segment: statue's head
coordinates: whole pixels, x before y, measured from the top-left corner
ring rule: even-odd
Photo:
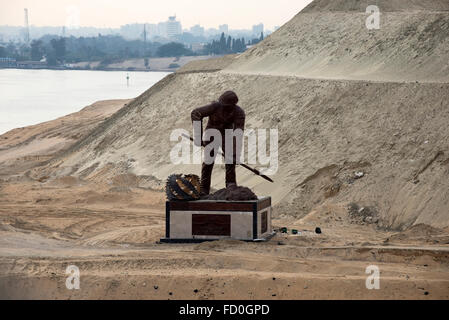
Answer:
[[[227,91],[221,95],[218,101],[224,105],[235,105],[237,104],[239,100],[235,92],[231,91]]]

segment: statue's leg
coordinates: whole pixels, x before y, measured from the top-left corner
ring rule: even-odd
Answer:
[[[227,164],[226,167],[226,188],[237,185],[236,182],[236,170],[235,172],[236,165],[234,164]]]
[[[236,146],[235,145],[235,140],[233,146],[234,146],[232,155],[230,155],[230,161],[225,156],[225,160],[226,166],[225,164],[226,173],[226,177],[225,175],[226,181],[226,188],[233,186],[236,186],[236,171],[235,156],[236,152],[235,150]],[[224,147],[221,149],[223,150],[223,154],[226,155],[226,148]],[[225,142],[223,139],[222,146],[225,146]],[[230,163],[226,163],[228,162],[232,162]]]
[[[200,192],[202,196],[207,195],[209,195],[210,191],[211,182],[211,178],[214,165],[214,163],[210,164],[206,164],[204,162],[202,166],[201,181],[201,188]]]

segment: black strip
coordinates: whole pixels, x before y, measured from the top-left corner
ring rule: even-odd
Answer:
[[[168,244],[181,244],[186,243],[184,244],[195,243],[200,243],[217,241],[226,240],[226,238],[206,239],[175,239],[163,238],[165,239],[160,239],[159,243]],[[253,243],[254,241],[255,243],[262,242],[266,242],[270,240],[275,235],[274,233],[262,239],[255,239],[259,241],[251,240],[240,240],[240,241]]]
[[[219,211],[240,212],[242,211],[247,212],[251,212],[254,207],[254,203],[249,202],[249,203],[224,202],[223,201],[219,202],[213,201],[208,202],[188,201],[171,201],[171,210],[188,211]]]
[[[264,210],[261,214],[261,235],[265,234],[268,230],[268,210]]]
[[[166,202],[166,238],[169,239],[170,237],[170,202]]]
[[[271,207],[271,197],[269,197],[263,200],[258,201],[258,211],[260,211],[269,207]]]
[[[3,313],[10,311],[22,318],[26,318],[33,313],[45,313],[50,320],[59,319],[61,314],[69,310],[74,317],[80,318],[85,317],[85,310],[88,309],[93,318],[129,318],[129,309],[144,314],[150,309],[155,314],[163,314],[165,319],[198,319],[202,316],[187,315],[184,317],[180,315],[180,310],[188,305],[195,309],[208,307],[213,310],[210,319],[227,319],[231,318],[260,319],[289,319],[298,318],[298,312],[302,315],[314,315],[323,310],[332,310],[332,315],[350,320],[357,319],[367,310],[386,310],[394,318],[423,318],[428,317],[428,310],[433,310],[433,314],[444,314],[447,310],[449,304],[447,300],[435,301],[414,300],[404,301],[390,301],[386,300],[374,301],[356,301],[352,300],[338,301],[323,300],[311,301],[283,300],[274,300],[278,298],[282,299],[284,295],[279,293],[277,297],[269,297],[273,300],[253,300],[249,301],[237,300],[198,300],[199,296],[203,296],[207,290],[200,288],[197,294],[192,290],[190,295],[186,295],[188,299],[180,300],[162,300],[166,299],[178,299],[175,286],[172,297],[159,288],[159,300],[146,300],[132,301],[128,300],[118,301],[109,300],[101,301],[84,300],[80,301],[69,300],[57,301],[21,300],[0,302]],[[241,306],[247,310],[254,310],[254,306],[267,306],[252,314],[246,313],[242,315],[230,315],[229,311],[225,312],[224,305],[231,306]],[[105,299],[111,299],[112,294],[105,294]],[[12,297],[19,299],[24,296],[16,294]],[[133,295],[129,294],[122,297],[125,299]],[[343,298],[350,298],[349,294]],[[267,314],[263,313],[263,309],[267,311]]]
[[[192,236],[224,236],[231,237],[231,215],[215,214],[192,214]]]
[[[252,211],[254,207],[254,204],[258,205],[257,210],[265,209],[271,205],[271,197],[260,200],[244,201],[235,201],[215,200],[211,200],[207,201],[201,200],[186,201],[178,200],[171,201],[171,210],[196,211]],[[266,203],[265,207],[260,205]],[[222,207],[218,209],[214,207]]]
[[[222,240],[220,239],[180,239],[171,239],[167,238],[165,239],[160,239],[160,242],[163,243],[172,243],[176,244],[187,243],[199,243],[217,241]]]
[[[257,203],[254,203],[253,206],[253,240],[256,240],[258,237],[258,231],[257,214],[258,213],[257,210],[258,206]]]

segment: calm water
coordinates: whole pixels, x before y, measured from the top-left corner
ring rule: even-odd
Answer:
[[[64,71],[40,70],[0,69],[0,135],[14,128],[31,125],[50,120],[78,111],[88,105],[100,100],[135,98],[168,74],[163,72],[114,72],[92,71]],[[129,73],[129,87],[126,78]]]

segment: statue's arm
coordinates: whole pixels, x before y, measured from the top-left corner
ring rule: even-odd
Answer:
[[[194,109],[191,114],[191,118],[192,122],[194,125],[194,141],[195,145],[200,146],[204,145],[203,144],[202,139],[203,135],[203,131],[202,120],[207,117],[211,116],[214,113],[216,106],[215,102],[211,104],[198,108]],[[198,129],[197,127],[198,125],[195,125],[195,122],[199,122],[199,127]]]

